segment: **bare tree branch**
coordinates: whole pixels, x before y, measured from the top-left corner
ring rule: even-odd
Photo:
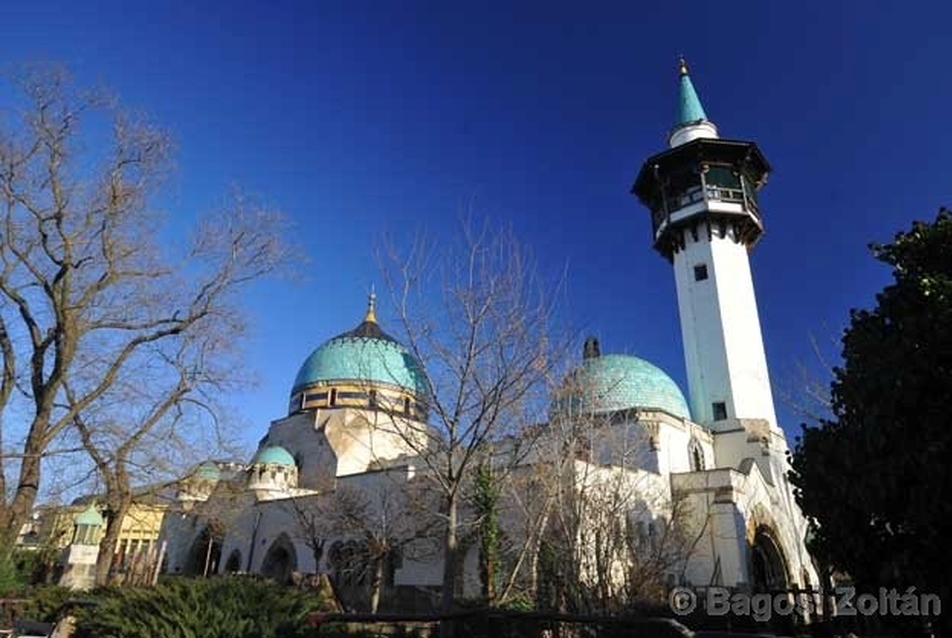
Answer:
[[[476,523],[464,520],[461,504],[479,461],[499,445],[508,446],[531,425],[543,419],[546,405],[546,379],[555,358],[550,353],[563,345],[553,334],[554,303],[559,282],[549,285],[538,278],[533,261],[510,229],[497,229],[464,218],[457,243],[436,245],[418,236],[404,253],[391,243],[383,247],[378,260],[410,354],[421,363],[426,375],[429,418],[424,426],[396,412],[390,415],[396,433],[418,454],[426,475],[442,493],[444,570],[442,604],[445,612],[453,608],[457,590],[457,564],[461,560],[460,533]]]
[[[157,444],[157,431],[173,439],[185,420],[194,419],[213,391],[235,377],[234,344],[244,331],[239,293],[249,284],[284,267],[290,258],[282,216],[235,191],[216,213],[204,218],[193,235],[171,248],[161,241],[164,225],[152,202],[168,175],[172,148],[167,134],[144,118],[122,110],[106,95],[76,90],[65,73],[53,68],[30,69],[17,80],[26,106],[18,124],[0,128],[0,350],[3,362],[0,384],[0,442],[11,445],[10,424],[4,417],[14,412],[27,417],[18,451],[0,456],[0,481],[18,475],[11,493],[0,502],[0,531],[16,535],[39,494],[44,458],[53,443],[74,431],[102,475],[106,490],[129,491],[130,486],[149,477],[132,470],[150,465],[141,458],[146,447]]]

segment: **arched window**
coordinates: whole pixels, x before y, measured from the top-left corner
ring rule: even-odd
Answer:
[[[660,523],[656,521],[648,522],[648,540],[650,551],[657,552],[660,547],[662,529]]]
[[[636,542],[639,550],[645,550],[648,548],[649,536],[648,528],[646,522],[642,520],[636,521]]]
[[[704,452],[700,444],[696,439],[692,438],[688,446],[689,460],[692,471],[701,471],[705,470],[705,459]]]

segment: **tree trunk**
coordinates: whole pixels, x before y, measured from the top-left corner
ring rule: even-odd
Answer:
[[[112,568],[119,536],[121,531],[122,523],[131,506],[131,498],[123,498],[114,506],[109,508],[106,518],[106,525],[105,532],[100,541],[96,566],[96,585],[104,585],[111,584],[110,573]]]
[[[441,612],[445,616],[451,613],[455,606],[456,580],[457,572],[456,568],[458,544],[457,532],[458,504],[458,496],[454,490],[447,496],[446,505],[446,526],[444,534],[444,562],[443,579],[441,595]],[[452,638],[454,634],[453,622],[445,619],[440,622],[440,638]]]
[[[370,588],[370,613],[376,613],[378,609],[384,577],[384,570],[387,554],[379,554],[374,556],[373,561]]]
[[[25,448],[21,464],[19,476],[15,493],[10,505],[6,522],[6,530],[15,539],[24,524],[28,521],[36,499],[41,476],[41,465],[39,449],[28,444]]]
[[[480,554],[480,578],[482,590],[482,597],[487,605],[492,606],[494,602],[495,596],[494,580],[496,576],[495,563],[496,562],[494,548],[490,547],[485,541],[481,541]]]

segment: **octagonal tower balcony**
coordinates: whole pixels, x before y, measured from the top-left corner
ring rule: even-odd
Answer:
[[[770,167],[757,145],[751,142],[713,138],[697,138],[651,157],[645,161],[631,190],[651,212],[655,248],[671,261],[673,254],[684,247],[684,231],[725,234],[729,226],[733,231],[733,236],[749,247],[756,243],[764,229],[756,194],[766,181]]]

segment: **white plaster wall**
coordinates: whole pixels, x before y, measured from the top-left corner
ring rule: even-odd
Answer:
[[[747,249],[743,244],[737,243],[731,238],[731,229],[723,239],[715,231],[709,241],[706,227],[698,227],[698,240],[694,240],[690,231],[684,230],[685,248],[675,254],[673,260],[692,414],[696,420],[715,429],[721,426],[720,422],[713,422],[712,403],[722,401],[727,405],[727,417],[766,419],[776,428],[776,419]],[[705,264],[709,273],[707,280],[695,281],[694,266]]]
[[[279,538],[282,534],[286,534],[294,548],[298,572],[313,573],[317,570],[311,549],[306,544],[304,535],[295,517],[294,502],[288,499],[260,503],[246,513],[243,523],[235,535],[235,540],[242,552],[243,560],[247,561],[252,542],[254,543],[254,551],[250,570],[255,573],[260,572],[269,549]],[[254,519],[259,511],[261,515],[255,535],[254,531]],[[298,505],[306,507],[307,498],[296,501]],[[223,547],[222,562],[227,560],[228,554]]]
[[[289,451],[298,461],[298,487],[312,489],[333,489],[338,459],[334,450],[328,443],[323,433],[323,425],[334,415],[318,411],[306,412],[273,421],[269,429],[268,437],[270,445],[279,445]]]
[[[766,524],[774,531],[786,560],[791,584],[804,585],[802,574],[806,573],[812,584],[818,583],[816,573],[804,544],[805,521],[796,506],[790,507],[788,488],[769,485],[757,464],[746,465],[747,473],[731,469],[720,469],[702,473],[675,475],[671,477],[673,489],[689,494],[692,506],[693,527],[700,540],[688,566],[686,577],[694,585],[716,584],[734,586],[749,584],[749,547],[757,525]],[[720,576],[715,580],[714,569],[720,560]]]
[[[744,536],[744,524],[731,497],[733,492],[732,481],[732,472],[729,468],[696,473],[671,475],[672,489],[689,497],[692,534],[697,543],[686,567],[685,580],[694,585],[709,585],[713,584],[734,585],[746,568],[746,542]],[[720,564],[720,576],[715,573],[718,560]]]
[[[398,586],[407,585],[437,587],[442,586],[443,574],[443,561],[439,553],[438,546],[433,540],[419,540],[405,548],[403,564],[394,574],[394,584]]]
[[[342,410],[342,419],[333,419],[325,427],[325,435],[338,457],[337,476],[359,473],[378,467],[384,462],[413,455],[413,447],[409,445],[406,438],[413,432],[413,425],[395,420],[382,413],[368,410]]]
[[[608,467],[577,460],[574,465],[574,489],[588,501],[588,516],[583,517],[579,527],[577,540],[581,557],[579,573],[583,579],[595,579],[596,527],[605,524],[604,516],[612,514],[630,517],[634,520],[650,521],[663,516],[670,516],[670,483],[667,477],[651,472],[614,467]],[[623,565],[619,561],[615,575],[619,585],[623,579]],[[602,511],[602,517],[595,515]]]
[[[697,441],[703,453],[705,469],[715,466],[715,454],[710,431],[691,422],[660,412],[646,411],[633,414],[623,421],[611,425],[605,424],[591,430],[592,440],[592,461],[604,465],[644,470],[663,475],[675,472],[692,471],[690,448],[692,439]]]
[[[338,408],[294,415],[272,422],[269,434],[269,444],[283,446],[299,461],[299,487],[320,490],[334,489],[336,477],[364,472],[392,460],[412,455],[412,448],[396,430],[408,427],[405,423],[397,422],[380,412],[350,408]]]
[[[669,138],[669,146],[672,148],[679,146],[698,138],[717,138],[718,134],[717,127],[711,122],[706,120],[702,120],[698,122],[676,128],[671,134]]]
[[[168,568],[168,573],[179,573],[185,568],[190,548],[204,527],[192,516],[186,513],[174,512],[170,511],[164,516],[159,537],[159,543],[166,542],[166,557]]]
[[[227,527],[225,537],[222,544],[221,558],[218,568],[219,573],[223,572],[231,552],[237,549],[241,557],[239,571],[246,571],[249,553],[253,540],[252,535],[258,510],[255,506],[250,506],[235,515]],[[172,568],[171,562],[168,567]]]
[[[652,447],[649,436],[643,424],[633,419],[624,422],[592,428],[590,432],[591,437],[592,461],[600,465],[632,469],[641,468],[653,471],[658,464],[657,453]]]
[[[659,465],[662,475],[666,476],[672,473],[693,471],[690,449],[692,439],[698,442],[704,457],[704,468],[709,469],[715,466],[715,456],[711,436],[709,431],[690,422],[678,422],[671,419],[659,421],[660,448],[659,453]]]
[[[415,467],[410,465],[395,467],[383,470],[341,477],[338,482],[338,489],[354,489],[363,494],[368,505],[368,522],[372,530],[387,529],[391,535],[398,539],[407,539],[421,536],[422,530],[426,529],[436,534],[440,533],[438,527],[432,525],[435,519],[423,520],[424,516],[434,516],[439,507],[439,496],[425,477],[419,476]],[[394,572],[394,585],[441,586],[443,565],[439,537],[417,538],[402,548],[403,563]]]

